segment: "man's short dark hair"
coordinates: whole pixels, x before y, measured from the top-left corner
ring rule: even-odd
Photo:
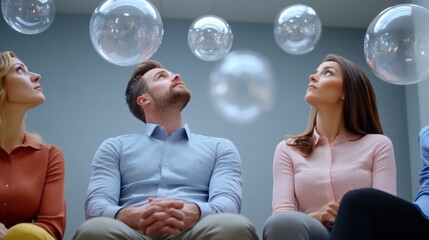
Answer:
[[[149,71],[155,68],[164,68],[159,62],[152,60],[147,60],[142,62],[134,68],[133,72],[128,82],[127,87],[125,92],[126,102],[128,105],[129,109],[134,116],[142,121],[146,123],[145,115],[143,110],[137,103],[136,99],[143,94],[148,92],[149,90],[142,76]]]

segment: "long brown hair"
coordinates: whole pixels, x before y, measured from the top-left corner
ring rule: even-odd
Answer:
[[[324,58],[323,62],[332,61],[338,63],[343,72],[343,88],[346,97],[344,101],[343,112],[343,116],[346,130],[353,134],[363,136],[367,134],[383,134],[381,123],[379,117],[375,94],[370,81],[366,75],[358,65],[343,57],[333,54],[329,54]],[[307,128],[302,134],[296,135],[291,137],[287,144],[296,148],[305,156],[307,157],[311,155],[314,149],[314,141],[313,134],[316,124],[317,109],[311,106]]]

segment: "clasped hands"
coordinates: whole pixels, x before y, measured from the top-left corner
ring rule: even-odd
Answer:
[[[139,207],[125,208],[120,211],[119,212],[116,218],[124,222],[133,228],[140,231],[147,236],[152,236],[160,234],[165,234],[174,235],[194,225],[200,218],[200,211],[198,206],[193,203],[188,203],[181,200],[162,198],[149,198],[148,203]]]

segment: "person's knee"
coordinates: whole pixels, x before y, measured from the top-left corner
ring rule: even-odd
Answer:
[[[241,215],[235,214],[223,213],[218,214],[213,214],[206,217],[201,220],[200,224],[201,227],[205,228],[208,235],[214,234],[220,239],[258,239],[255,228],[249,220],[245,217]]]
[[[254,228],[251,222],[245,217],[241,215],[234,214],[230,214],[229,218],[230,218],[229,224],[227,224],[229,228],[238,230],[245,229],[249,229],[254,230]]]
[[[299,220],[302,213],[297,212],[293,211],[284,211],[270,216],[266,221],[264,229],[277,229],[296,228],[302,225],[302,221]]]
[[[253,228],[253,226],[249,220],[245,217],[241,215],[235,214],[221,213],[223,214],[214,214],[210,215],[203,219],[204,221],[208,221],[212,224],[214,224],[223,229],[240,229]]]
[[[77,230],[73,238],[73,239],[77,240],[92,239],[103,239],[104,236],[108,233],[109,227],[106,227],[112,224],[111,222],[116,220],[114,219],[102,217],[95,217],[97,218],[92,218],[84,222]]]
[[[9,229],[4,237],[4,240],[52,240],[54,239],[47,231],[40,227],[30,223],[22,223],[14,226]]]
[[[343,197],[341,201],[341,204],[357,206],[359,206],[366,202],[370,202],[373,200],[371,200],[375,193],[376,195],[379,190],[378,190],[371,188],[361,188],[363,189],[358,189],[351,191],[347,192]]]
[[[284,211],[270,216],[267,220],[264,227],[263,234],[263,239],[285,239],[289,238],[294,239],[298,236],[306,235],[308,231],[308,227],[306,223],[306,217],[303,213],[294,211]]]

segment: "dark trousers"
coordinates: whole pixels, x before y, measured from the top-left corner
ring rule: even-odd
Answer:
[[[397,239],[412,240],[429,239],[429,221],[423,217],[416,206],[411,203],[400,198],[376,189],[359,189],[347,193],[342,200],[336,220],[331,235],[331,240],[370,240]]]

